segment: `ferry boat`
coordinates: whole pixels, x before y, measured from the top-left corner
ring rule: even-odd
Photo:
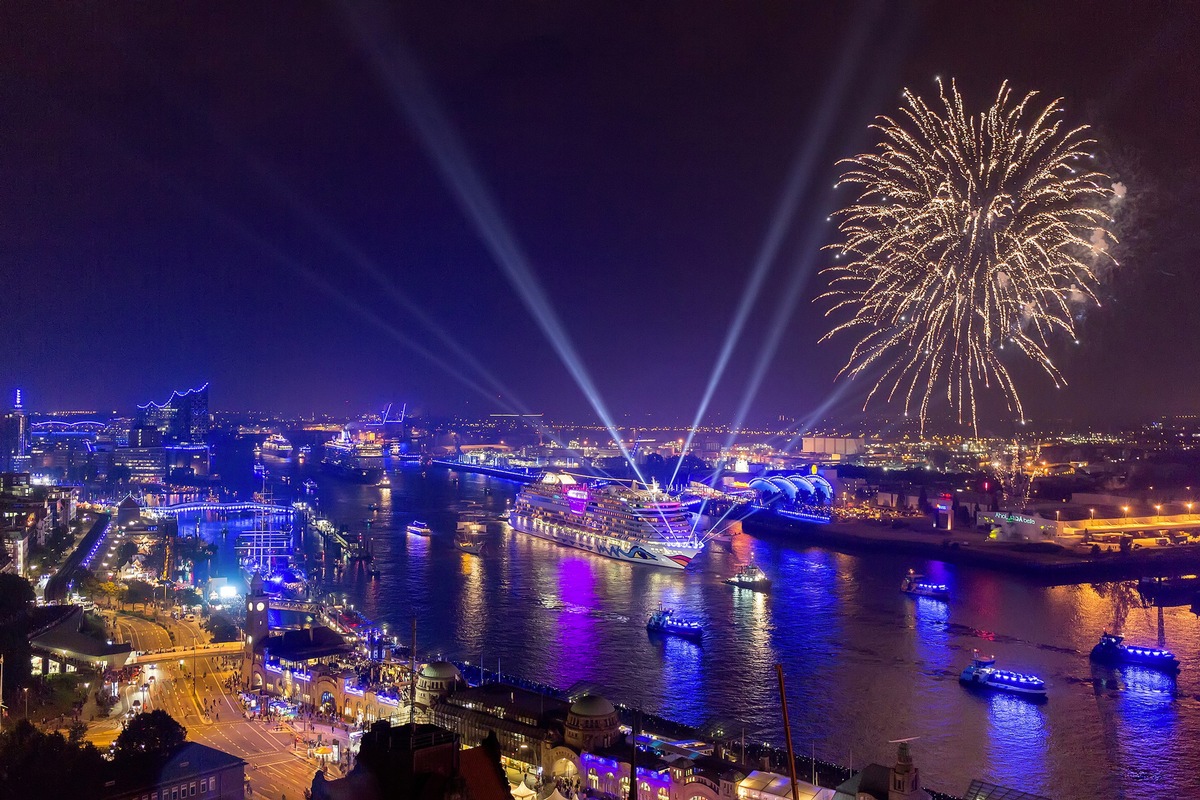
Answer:
[[[567,474],[546,473],[541,480],[522,489],[508,515],[508,522],[514,529],[559,544],[630,563],[678,569],[686,568],[705,546],[693,529],[690,516],[677,501],[653,483],[642,489],[602,481],[584,485]]]
[[[373,484],[378,483],[384,473],[384,453],[382,441],[376,437],[376,433],[360,423],[352,422],[345,426],[336,438],[325,443],[322,464],[333,473],[357,482]]]
[[[973,688],[982,688],[1028,696],[1033,699],[1046,699],[1046,684],[1042,679],[1034,675],[1009,671],[995,668],[995,657],[980,657],[976,651],[971,665],[965,668],[960,677],[960,683]]]
[[[484,536],[486,532],[486,525],[480,518],[461,518],[458,522],[456,528],[456,545],[461,551],[476,555],[481,555],[485,545]]]
[[[406,530],[408,533],[427,537],[432,535],[432,530],[427,523],[420,521],[414,521],[406,526]]]
[[[938,599],[949,599],[950,593],[946,584],[936,583],[924,580],[924,576],[917,573],[913,570],[909,569],[901,584],[901,591],[909,595],[930,597]]]
[[[704,631],[700,623],[675,616],[673,610],[661,607],[649,617],[646,626],[648,632],[655,633],[660,633],[673,635],[697,641],[702,640]]]
[[[280,460],[291,460],[294,450],[293,446],[289,440],[277,433],[267,436],[261,447],[262,456],[273,458]]]
[[[735,574],[724,582],[729,585],[754,591],[767,592],[771,586],[771,581],[760,568],[753,564],[742,565]]]
[[[307,479],[301,484],[307,493],[314,493],[318,488],[318,484],[311,479]]]
[[[1155,648],[1147,648],[1123,644],[1123,636],[1104,632],[1090,654],[1090,660],[1110,666],[1122,666],[1133,665],[1147,667],[1174,673],[1179,671],[1179,663],[1175,655],[1169,651]]]

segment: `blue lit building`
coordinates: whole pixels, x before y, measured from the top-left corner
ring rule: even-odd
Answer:
[[[153,402],[138,406],[137,425],[156,427],[166,440],[173,443],[202,444],[207,440],[211,422],[209,412],[208,383],[199,387],[182,392],[176,391],[162,404]]]

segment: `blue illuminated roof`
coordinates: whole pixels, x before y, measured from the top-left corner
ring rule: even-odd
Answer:
[[[175,389],[169,399],[161,404],[151,401],[145,404],[139,405],[136,408],[143,409],[147,409],[152,407],[161,409],[167,407],[175,398],[182,398],[206,390],[210,383],[205,381],[204,385],[181,392]]]

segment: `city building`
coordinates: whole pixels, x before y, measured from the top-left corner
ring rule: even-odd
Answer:
[[[16,389],[12,409],[0,417],[0,472],[29,472],[30,440],[29,421],[24,409],[21,389]]]
[[[837,787],[833,800],[930,800],[930,794],[921,788],[919,769],[915,766],[908,741],[900,741],[898,745],[896,763],[890,767],[874,763],[870,764]]]
[[[137,407],[138,427],[149,426],[159,429],[167,442],[200,444],[206,441],[211,423],[208,402],[208,383],[199,387],[182,392],[176,391],[162,404],[151,402]]]
[[[122,469],[128,471],[128,481],[135,483],[162,483],[166,477],[166,448],[160,447],[117,447],[113,452],[113,470]]]
[[[513,800],[503,776],[494,739],[474,748],[462,749],[460,739],[455,733],[430,724],[392,725],[386,721],[378,721],[363,735],[354,768],[345,778],[329,781],[323,771],[317,771],[310,788],[311,800],[382,800],[386,798],[410,798],[417,800]]]
[[[190,740],[181,745],[164,760],[138,765],[107,763],[102,800],[192,800],[243,800],[246,795],[245,760],[220,750]]]
[[[394,685],[382,682],[376,683],[365,682],[349,663],[355,647],[340,634],[327,626],[315,625],[272,632],[269,622],[271,599],[264,590],[261,575],[254,574],[246,600],[245,636],[242,669],[245,691],[266,697],[275,697],[360,724],[399,716],[403,698]]]
[[[28,635],[31,654],[31,672],[35,675],[48,675],[77,672],[95,672],[100,674],[123,667],[128,660],[132,649],[129,643],[110,644],[105,640],[84,631],[84,610],[78,606],[46,606],[38,610],[40,618]]]

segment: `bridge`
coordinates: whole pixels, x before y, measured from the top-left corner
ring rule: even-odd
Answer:
[[[203,512],[234,513],[260,513],[276,516],[289,515],[295,512],[292,507],[250,501],[240,502],[217,503],[202,501],[196,501],[171,505],[151,506],[145,508],[145,512],[158,516],[178,516],[184,514]]]
[[[243,653],[243,646],[242,642],[213,643],[190,647],[182,646],[155,652],[137,652],[126,662],[128,665],[158,663],[182,659],[190,659],[224,655],[237,655]]]
[[[316,615],[323,613],[323,609],[321,605],[317,603],[296,600],[271,598],[269,601],[270,608],[274,610],[288,611],[306,613]]]

